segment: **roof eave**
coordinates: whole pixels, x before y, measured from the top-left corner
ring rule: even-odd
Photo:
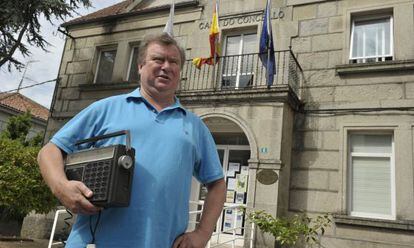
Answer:
[[[9,106],[8,105],[0,104],[0,109],[3,109],[5,111],[9,110],[7,111],[12,115],[23,114],[26,112]],[[41,117],[30,114],[31,116],[32,121],[36,122],[37,124],[46,125],[47,121],[48,120]]]
[[[88,20],[71,21],[61,24],[61,27],[67,28],[73,26],[87,24],[97,22],[112,21],[121,18],[138,15],[141,14],[147,14],[170,9],[170,5],[162,5],[164,6],[159,6],[152,8],[145,9],[131,12],[123,13],[96,18]],[[182,2],[175,4],[175,9],[189,7],[200,5],[198,0],[191,0],[193,1]]]

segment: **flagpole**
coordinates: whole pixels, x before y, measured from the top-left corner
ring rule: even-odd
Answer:
[[[268,0],[268,5],[266,9],[267,13],[266,14],[266,18],[269,19],[265,21],[268,23],[267,27],[267,31],[269,35],[267,36],[269,37],[267,47],[267,71],[270,69],[270,49],[271,51],[270,45],[271,41],[270,36],[271,38],[270,25],[270,15],[269,17],[270,11],[269,12],[270,6],[270,0]],[[267,88],[270,89],[270,85],[274,84],[272,83],[274,82],[269,82],[270,80],[270,74],[267,72]]]
[[[268,43],[267,58],[267,70],[268,72],[270,68],[270,38]],[[271,75],[267,72],[267,88],[270,89],[270,85],[271,85],[269,81],[270,81],[270,76],[268,75]],[[271,83],[273,83],[272,81]]]

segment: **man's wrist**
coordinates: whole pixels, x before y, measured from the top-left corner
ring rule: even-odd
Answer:
[[[58,199],[63,190],[64,186],[65,183],[69,181],[66,179],[64,180],[57,180],[53,183],[50,186],[51,192],[55,195]]]
[[[195,232],[201,235],[207,240],[209,240],[212,234],[212,231],[206,230],[205,229],[201,227],[197,227],[195,230]]]

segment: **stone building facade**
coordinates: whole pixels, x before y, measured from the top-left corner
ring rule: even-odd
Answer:
[[[219,20],[221,29],[223,54],[216,66],[203,66],[199,71],[187,61],[182,71],[181,84],[177,94],[184,106],[199,115],[213,133],[223,165],[228,185],[227,202],[243,203],[250,207],[265,210],[275,216],[284,216],[304,210],[311,216],[328,212],[332,214],[333,223],[321,240],[323,247],[414,247],[414,172],[413,165],[414,121],[414,0],[335,0],[272,0],[271,19],[275,44],[277,73],[272,87],[266,87],[264,70],[258,58],[259,40],[266,1],[220,0],[219,5]],[[107,96],[130,91],[139,86],[139,77],[134,69],[137,46],[146,34],[162,31],[169,15],[169,0],[128,0],[89,15],[65,23],[67,37],[59,72],[59,87],[54,97],[53,112],[46,131],[49,137],[74,115],[94,101]],[[175,0],[174,34],[186,51],[187,59],[209,55],[208,35],[213,9],[211,0]],[[255,236],[256,247],[274,247],[273,242],[258,232]],[[192,200],[203,199],[203,188],[194,182]],[[248,179],[247,187],[241,190],[234,188],[235,180]]]

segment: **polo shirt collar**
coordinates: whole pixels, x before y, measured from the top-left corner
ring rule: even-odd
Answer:
[[[141,95],[140,88],[138,88],[133,91],[125,95],[125,97],[127,100],[132,98],[142,100],[140,101],[144,101],[149,104],[149,102]],[[174,104],[173,104],[169,106],[162,110],[176,109],[180,109],[185,114],[187,114],[187,110],[182,106],[179,100],[175,95],[174,97],[175,101]]]

